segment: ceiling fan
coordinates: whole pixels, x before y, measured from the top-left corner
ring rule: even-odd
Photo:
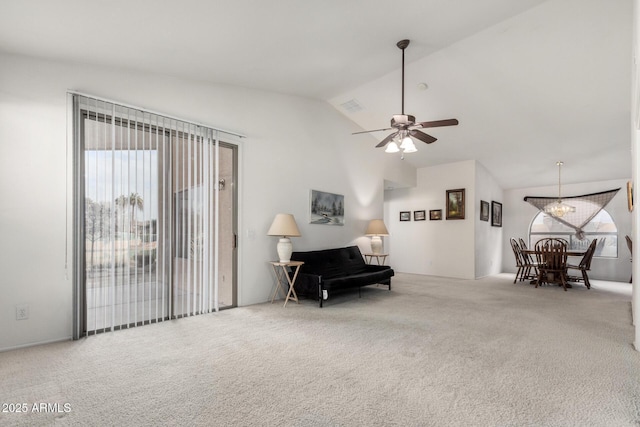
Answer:
[[[436,127],[451,126],[459,124],[458,119],[449,119],[416,123],[415,117],[411,115],[405,115],[404,110],[404,54],[405,50],[411,41],[406,39],[398,42],[396,46],[402,50],[402,110],[401,114],[393,115],[389,129],[388,128],[357,132],[352,134],[358,134],[390,130],[395,128],[395,131],[383,139],[376,147],[383,147],[389,144],[385,152],[398,152],[399,148],[395,141],[401,141],[400,149],[401,147],[404,153],[408,153],[417,151],[413,143],[412,138],[419,140],[428,144],[435,142],[438,139],[417,129]]]

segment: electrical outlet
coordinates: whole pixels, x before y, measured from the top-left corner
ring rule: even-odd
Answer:
[[[16,308],[16,320],[27,320],[29,317],[29,306],[27,305],[17,305]]]

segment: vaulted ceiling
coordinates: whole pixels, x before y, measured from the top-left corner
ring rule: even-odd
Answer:
[[[132,69],[315,98],[331,103],[335,108],[364,129],[386,128],[392,115],[400,112],[401,53],[395,43],[404,38],[412,40],[406,51],[405,112],[423,121],[457,117],[461,125],[427,130],[439,140],[432,145],[417,144],[418,152],[405,155],[405,161],[418,167],[476,158],[493,174],[504,189],[556,184],[557,178],[556,160],[564,160],[563,183],[630,178],[632,0],[581,0],[335,0],[317,1],[287,0],[272,1],[256,0],[114,0],[103,2],[80,0],[0,0],[0,51],[54,59]],[[353,136],[353,143],[373,146],[388,133]]]

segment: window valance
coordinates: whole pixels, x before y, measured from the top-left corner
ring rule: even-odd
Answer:
[[[584,236],[583,228],[610,202],[620,189],[620,188],[601,192],[577,196],[563,197],[562,200],[575,208],[575,212],[569,212],[560,217],[547,213],[545,209],[551,204],[557,203],[559,197],[548,197],[526,196],[524,200],[561,223],[575,230],[578,238],[582,240]]]

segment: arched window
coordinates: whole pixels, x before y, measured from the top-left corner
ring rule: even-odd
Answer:
[[[566,239],[569,243],[569,249],[574,250],[586,250],[593,239],[598,239],[594,256],[598,257],[613,258],[617,258],[618,254],[618,230],[611,216],[606,210],[602,209],[583,229],[585,236],[583,240],[578,239],[574,230],[557,221],[547,214],[540,212],[535,216],[531,224],[529,232],[529,241],[530,247],[533,247],[538,240],[548,237],[560,237]]]

